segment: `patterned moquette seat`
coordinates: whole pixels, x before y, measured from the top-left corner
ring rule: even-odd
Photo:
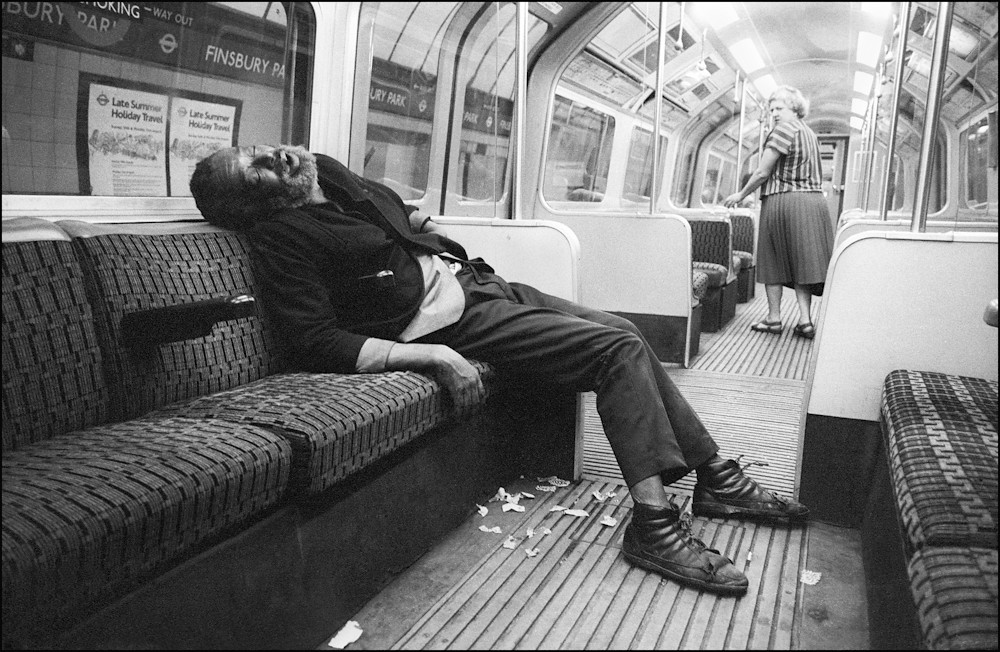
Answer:
[[[734,317],[737,294],[736,274],[733,270],[733,258],[731,248],[731,226],[728,220],[715,218],[705,219],[691,218],[689,222],[692,235],[692,267],[694,271],[705,273],[708,277],[708,287],[705,295],[701,300],[703,307],[701,331],[714,332],[719,330]]]
[[[905,530],[909,550],[935,545],[955,545],[997,548],[998,491],[997,382],[932,372],[897,370],[888,375],[884,384],[881,410],[885,429],[886,449],[898,508]]]
[[[908,570],[914,602],[927,649],[998,649],[998,554],[996,549],[947,547],[917,550],[909,563]]]
[[[200,419],[217,419],[252,424],[286,437],[295,452],[291,483],[294,489],[315,492],[324,490],[453,417],[443,402],[443,393],[438,390],[436,382],[424,375],[411,372],[392,372],[384,374],[336,374],[294,373],[280,374],[231,390],[172,405],[153,413],[158,416],[182,416]],[[493,368],[476,362],[487,389],[486,401],[494,386],[495,376]]]

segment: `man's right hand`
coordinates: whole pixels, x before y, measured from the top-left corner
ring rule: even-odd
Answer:
[[[391,348],[385,368],[393,370],[412,370],[432,374],[443,387],[451,399],[456,412],[463,413],[480,401],[485,394],[485,389],[478,369],[460,354],[451,348],[444,345],[409,343],[397,343]]]

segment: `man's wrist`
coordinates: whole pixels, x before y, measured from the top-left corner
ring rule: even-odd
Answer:
[[[432,222],[432,217],[428,215],[422,222],[419,227],[418,232],[423,232],[425,229],[428,223]]]

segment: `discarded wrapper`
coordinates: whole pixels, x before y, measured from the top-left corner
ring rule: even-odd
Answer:
[[[513,536],[509,536],[507,540],[502,544],[504,548],[513,549],[517,547],[517,542]]]
[[[525,511],[525,507],[512,502],[507,502],[503,504],[502,509],[505,512],[510,511],[523,512]]]
[[[348,645],[358,640],[363,632],[357,621],[348,621],[329,642],[327,646],[338,649],[343,649]]]
[[[487,515],[489,510],[484,506],[477,504],[476,505],[476,506],[480,515],[484,517]]]
[[[613,527],[617,525],[618,521],[614,518],[608,515],[604,515],[600,521],[600,524],[606,526]]]
[[[546,478],[536,478],[540,482],[547,482],[557,487],[564,487],[569,486],[570,482],[567,480],[563,480],[554,475]]]
[[[539,550],[540,549],[536,548],[531,549],[525,548],[525,552],[528,557],[534,557],[538,554]]]
[[[479,530],[489,533],[501,534],[502,532],[501,527],[497,526],[490,528],[484,525],[480,525]]]
[[[800,582],[809,585],[814,585],[818,583],[821,579],[822,573],[814,571],[807,570],[803,570],[800,577]]]

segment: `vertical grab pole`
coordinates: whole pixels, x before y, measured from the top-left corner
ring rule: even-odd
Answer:
[[[527,22],[528,2],[516,2],[515,57],[516,97],[515,107],[516,115],[513,140],[514,154],[511,158],[513,165],[511,203],[511,219],[518,219],[520,215],[524,214],[522,177],[524,165],[524,133],[526,125],[527,75]]]
[[[878,98],[881,92],[873,93],[869,114],[869,126],[866,145],[868,152],[866,171],[863,186],[863,197],[862,210],[867,213],[869,205],[871,186],[871,181],[876,155],[875,149],[878,115]],[[880,88],[883,79],[884,63],[876,70],[875,83],[875,88]]]
[[[911,224],[911,232],[920,233],[925,231],[930,192],[931,159],[936,141],[941,97],[947,62],[948,48],[953,12],[953,2],[939,2],[930,79],[928,87],[919,163],[914,211]]]
[[[664,74],[664,59],[666,43],[666,3],[662,1],[659,5],[658,24],[658,40],[656,78],[653,98],[655,102],[654,108],[653,145],[653,157],[651,175],[650,200],[650,215],[655,213],[658,200],[659,178],[662,173],[660,166],[660,134],[662,114],[662,102],[660,97]],[[681,26],[683,25],[683,3],[681,3]],[[683,32],[681,27],[678,38],[682,40]]]
[[[894,176],[894,152],[898,122],[899,101],[903,84],[904,61],[909,27],[910,3],[905,1],[901,6],[900,21],[900,32],[896,54],[892,100],[887,144],[886,148],[887,156],[883,180],[883,190],[880,209],[880,220],[885,221],[893,199],[889,192],[890,183]]]
[[[745,117],[744,113],[745,95],[745,79],[741,80],[739,71],[737,71],[736,87],[739,94],[738,102],[739,106],[739,115],[737,141],[737,154],[735,175],[735,192],[739,192],[741,188],[740,182],[741,178],[742,161],[743,157],[742,152],[742,135],[744,128],[744,123]]]

